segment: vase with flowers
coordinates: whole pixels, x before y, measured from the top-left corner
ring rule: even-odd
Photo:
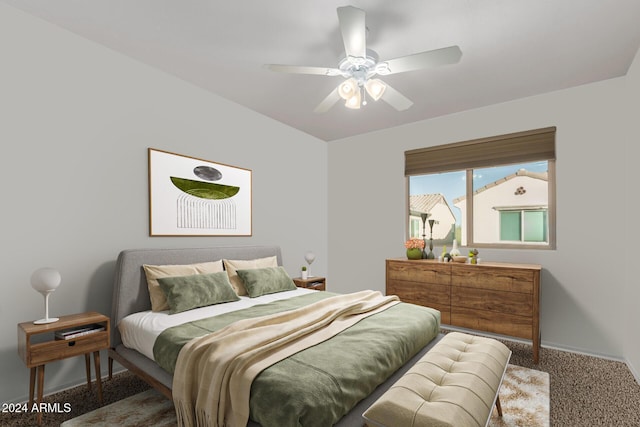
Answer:
[[[412,238],[405,242],[406,254],[408,259],[412,259],[414,260],[423,258],[423,250],[425,246],[424,239]]]

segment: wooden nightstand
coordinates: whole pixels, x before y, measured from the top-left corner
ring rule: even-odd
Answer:
[[[313,276],[306,279],[303,279],[299,277],[293,278],[294,283],[298,287],[306,288],[315,290],[326,291],[326,277]]]
[[[84,354],[88,389],[91,390],[91,378],[90,353],[94,354],[94,360],[98,398],[102,404],[102,388],[100,370],[100,350],[110,348],[110,321],[108,317],[96,312],[88,312],[79,314],[61,316],[57,322],[36,325],[32,322],[25,322],[18,324],[18,352],[22,360],[30,370],[29,397],[29,408],[33,406],[35,382],[37,375],[37,402],[39,407],[43,397],[44,375],[45,364],[67,358]],[[55,332],[71,328],[78,328],[96,323],[105,329],[93,331],[84,335],[69,339],[56,339]],[[42,412],[38,411],[38,424],[42,423]]]

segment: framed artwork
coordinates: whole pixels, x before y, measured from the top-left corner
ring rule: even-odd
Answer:
[[[155,149],[148,148],[149,174],[150,236],[252,236],[252,170],[245,169]]]

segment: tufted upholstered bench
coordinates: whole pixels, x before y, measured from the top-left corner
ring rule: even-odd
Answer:
[[[503,344],[494,339],[474,336],[457,332],[452,332],[447,334],[388,390],[364,412],[363,417],[369,427],[483,427],[489,424],[494,402],[501,417],[502,415],[498,393],[512,352]]]

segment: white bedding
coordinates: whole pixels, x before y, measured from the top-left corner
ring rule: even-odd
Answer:
[[[122,319],[118,325],[123,344],[127,347],[133,349],[154,360],[153,351],[153,346],[158,335],[167,328],[189,322],[246,308],[256,305],[289,298],[316,291],[298,287],[296,290],[273,293],[254,298],[250,298],[246,296],[241,296],[239,301],[231,302],[204,307],[170,315],[168,311],[155,312],[149,311],[134,313]]]

